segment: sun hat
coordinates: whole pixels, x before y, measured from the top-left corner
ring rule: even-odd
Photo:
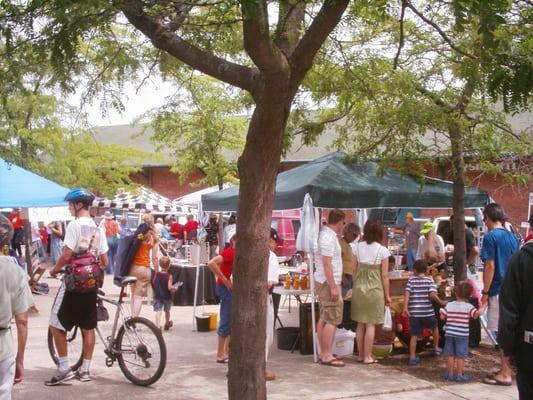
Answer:
[[[112,211],[107,210],[109,211],[105,211],[104,216],[105,219],[113,219],[114,217],[114,215],[110,212]]]
[[[424,224],[420,230],[420,233],[423,234],[429,233],[429,232],[434,230],[434,226],[432,222],[429,221],[425,223]]]
[[[405,219],[409,218],[414,219],[414,217],[412,213],[413,212],[407,212],[405,216]]]

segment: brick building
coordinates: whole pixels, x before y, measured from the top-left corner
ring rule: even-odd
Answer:
[[[200,170],[194,173],[186,181],[180,181],[178,173],[172,172],[170,166],[177,157],[164,151],[156,154],[155,148],[150,139],[153,134],[153,129],[144,125],[118,125],[95,128],[94,138],[98,141],[104,143],[111,143],[134,147],[141,150],[155,153],[143,160],[143,167],[141,171],[133,176],[134,181],[146,186],[167,197],[173,199],[203,188],[198,182],[203,176]],[[533,180],[525,187],[519,187],[507,185],[501,176],[491,176],[480,171],[475,162],[467,164],[467,174],[472,186],[482,189],[487,190],[495,201],[503,205],[510,220],[515,227],[520,227],[520,223],[527,220],[528,212],[528,195],[533,192]],[[331,145],[336,136],[334,129],[328,129],[320,138],[316,146],[312,147],[304,146],[300,143],[295,143],[282,161],[279,172],[283,172],[335,150]],[[510,122],[515,130],[528,130],[533,136],[533,114],[529,113],[511,117]],[[427,170],[427,176],[450,180],[450,169],[446,167],[436,168],[430,166]],[[433,209],[423,211],[421,215],[431,217],[451,214],[451,210],[441,210]],[[529,164],[533,166],[533,154],[529,159]],[[513,168],[513,165],[507,165],[506,168]]]

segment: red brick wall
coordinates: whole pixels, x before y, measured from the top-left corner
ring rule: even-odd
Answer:
[[[530,182],[528,186],[524,187],[511,186],[505,183],[503,176],[492,176],[475,169],[467,170],[467,177],[470,182],[470,186],[488,191],[493,200],[502,205],[507,216],[510,222],[518,229],[522,221],[527,221],[528,211],[528,201],[529,193],[533,193],[533,182]],[[427,174],[434,177],[450,180],[451,176],[449,168],[442,170],[436,168],[428,167]],[[432,217],[450,215],[452,210],[425,210],[421,213],[425,217]],[[520,231],[525,234],[525,228]],[[466,215],[470,215],[469,211]]]
[[[205,176],[199,170],[195,172],[184,182],[180,182],[178,174],[172,172],[169,167],[146,167],[142,173],[138,173],[132,176],[132,178],[135,182],[150,188],[156,192],[170,199],[174,199],[180,197],[189,193],[194,192],[206,187],[206,185],[198,185],[199,180]]]

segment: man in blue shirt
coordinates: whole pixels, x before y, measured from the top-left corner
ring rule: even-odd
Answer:
[[[489,231],[484,237],[481,253],[481,258],[484,263],[484,272],[483,279],[484,283],[482,293],[482,304],[488,303],[488,329],[494,331],[498,330],[499,314],[499,300],[498,298],[508,262],[511,257],[519,248],[519,243],[516,237],[509,231],[505,229],[505,217],[503,209],[498,203],[491,203],[486,206],[483,211],[484,221]],[[482,382],[489,384],[509,386],[512,382],[511,368],[508,361],[501,353],[501,366],[498,372],[489,374]]]

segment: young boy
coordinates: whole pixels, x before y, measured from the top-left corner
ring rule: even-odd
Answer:
[[[422,334],[424,328],[433,330],[434,355],[440,355],[443,350],[438,347],[439,335],[437,321],[432,302],[433,301],[444,307],[446,303],[438,298],[436,285],[431,278],[427,276],[428,263],[423,260],[417,260],[413,266],[413,272],[416,275],[409,279],[405,290],[404,299],[404,306],[403,315],[409,317],[409,321],[411,332],[411,336],[409,346],[409,356],[408,365],[416,365],[420,362],[420,358],[416,356],[416,349],[418,337]]]
[[[467,302],[471,295],[473,288],[468,282],[462,281],[455,286],[455,293],[456,301],[449,302],[445,308],[440,309],[441,319],[446,321],[445,340],[444,353],[447,357],[447,371],[442,375],[445,380],[460,382],[469,382],[469,376],[464,374],[464,361],[468,354],[469,326],[469,317],[478,318],[485,312],[487,305],[483,305],[478,309]]]
[[[160,271],[156,272],[153,278],[152,283],[154,291],[154,304],[153,306],[155,314],[155,323],[158,328],[161,329],[161,313],[163,309],[165,313],[165,322],[164,329],[168,330],[173,324],[170,318],[170,309],[172,305],[172,293],[176,291],[177,287],[172,285],[172,276],[168,271],[170,264],[170,258],[164,255],[159,261]]]

